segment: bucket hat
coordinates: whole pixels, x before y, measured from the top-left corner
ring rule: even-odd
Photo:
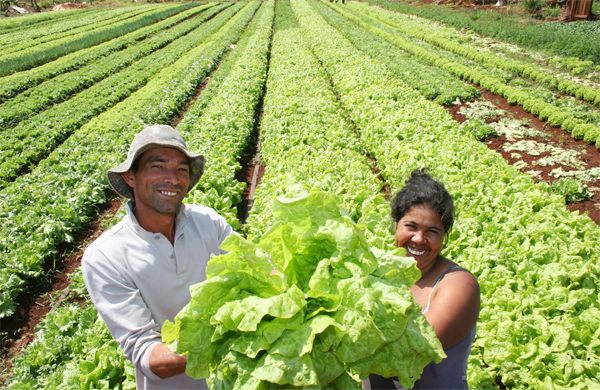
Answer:
[[[190,180],[187,193],[197,184],[203,173],[204,169],[204,156],[193,152],[189,151],[182,136],[170,126],[166,125],[153,125],[144,129],[134,137],[128,152],[127,159],[115,168],[108,170],[107,175],[109,183],[118,194],[126,198],[134,199],[132,188],[131,188],[120,175],[130,170],[133,163],[142,153],[155,148],[166,147],[177,149],[188,157],[190,161]]]

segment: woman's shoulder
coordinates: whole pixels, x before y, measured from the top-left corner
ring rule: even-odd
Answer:
[[[448,263],[448,266],[443,268],[436,283],[435,296],[445,295],[452,299],[465,300],[464,304],[472,305],[476,302],[479,302],[480,290],[478,282],[475,276],[467,269],[447,259]]]
[[[453,284],[459,282],[467,282],[471,283],[478,284],[476,277],[467,269],[463,267],[448,259],[444,258],[445,264],[440,273],[438,278],[441,284],[441,280],[451,281]]]

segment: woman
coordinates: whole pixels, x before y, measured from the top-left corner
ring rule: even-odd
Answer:
[[[395,222],[395,246],[405,248],[407,255],[415,259],[423,276],[411,288],[415,301],[421,305],[423,313],[439,338],[447,356],[440,364],[430,363],[426,366],[421,377],[415,384],[413,389],[468,389],[466,378],[467,361],[475,334],[480,305],[480,290],[476,279],[471,273],[439,254],[448,237],[454,221],[453,200],[443,185],[433,179],[424,170],[414,170],[405,186],[395,197],[392,204],[392,216]],[[396,378],[385,378],[375,375],[370,375],[370,389],[397,389],[401,388]]]

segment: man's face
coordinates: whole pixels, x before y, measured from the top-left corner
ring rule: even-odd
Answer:
[[[134,174],[131,170],[122,174],[122,176],[129,186],[133,188],[135,203],[137,212],[145,213],[174,214],[178,212],[189,187],[189,176],[190,166],[188,158],[179,150],[171,148],[156,148],[144,152],[141,157],[138,169]]]

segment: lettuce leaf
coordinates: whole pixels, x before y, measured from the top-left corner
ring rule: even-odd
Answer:
[[[279,198],[273,202],[274,223],[256,244],[236,235],[228,237],[221,247],[230,253],[212,258],[207,267],[207,280],[191,287],[192,300],[176,317],[174,323],[166,321],[162,330],[163,341],[175,352],[189,356],[185,373],[195,378],[206,378],[212,389],[270,389],[297,387],[314,389],[333,388],[361,388],[360,380],[372,373],[388,376],[398,376],[403,386],[410,387],[420,376],[424,366],[431,361],[439,362],[445,356],[439,341],[412,298],[409,288],[421,276],[413,259],[405,258],[402,250],[387,252],[370,248],[361,230],[341,206],[338,197],[318,191],[292,198]],[[274,266],[278,272],[271,276]]]

